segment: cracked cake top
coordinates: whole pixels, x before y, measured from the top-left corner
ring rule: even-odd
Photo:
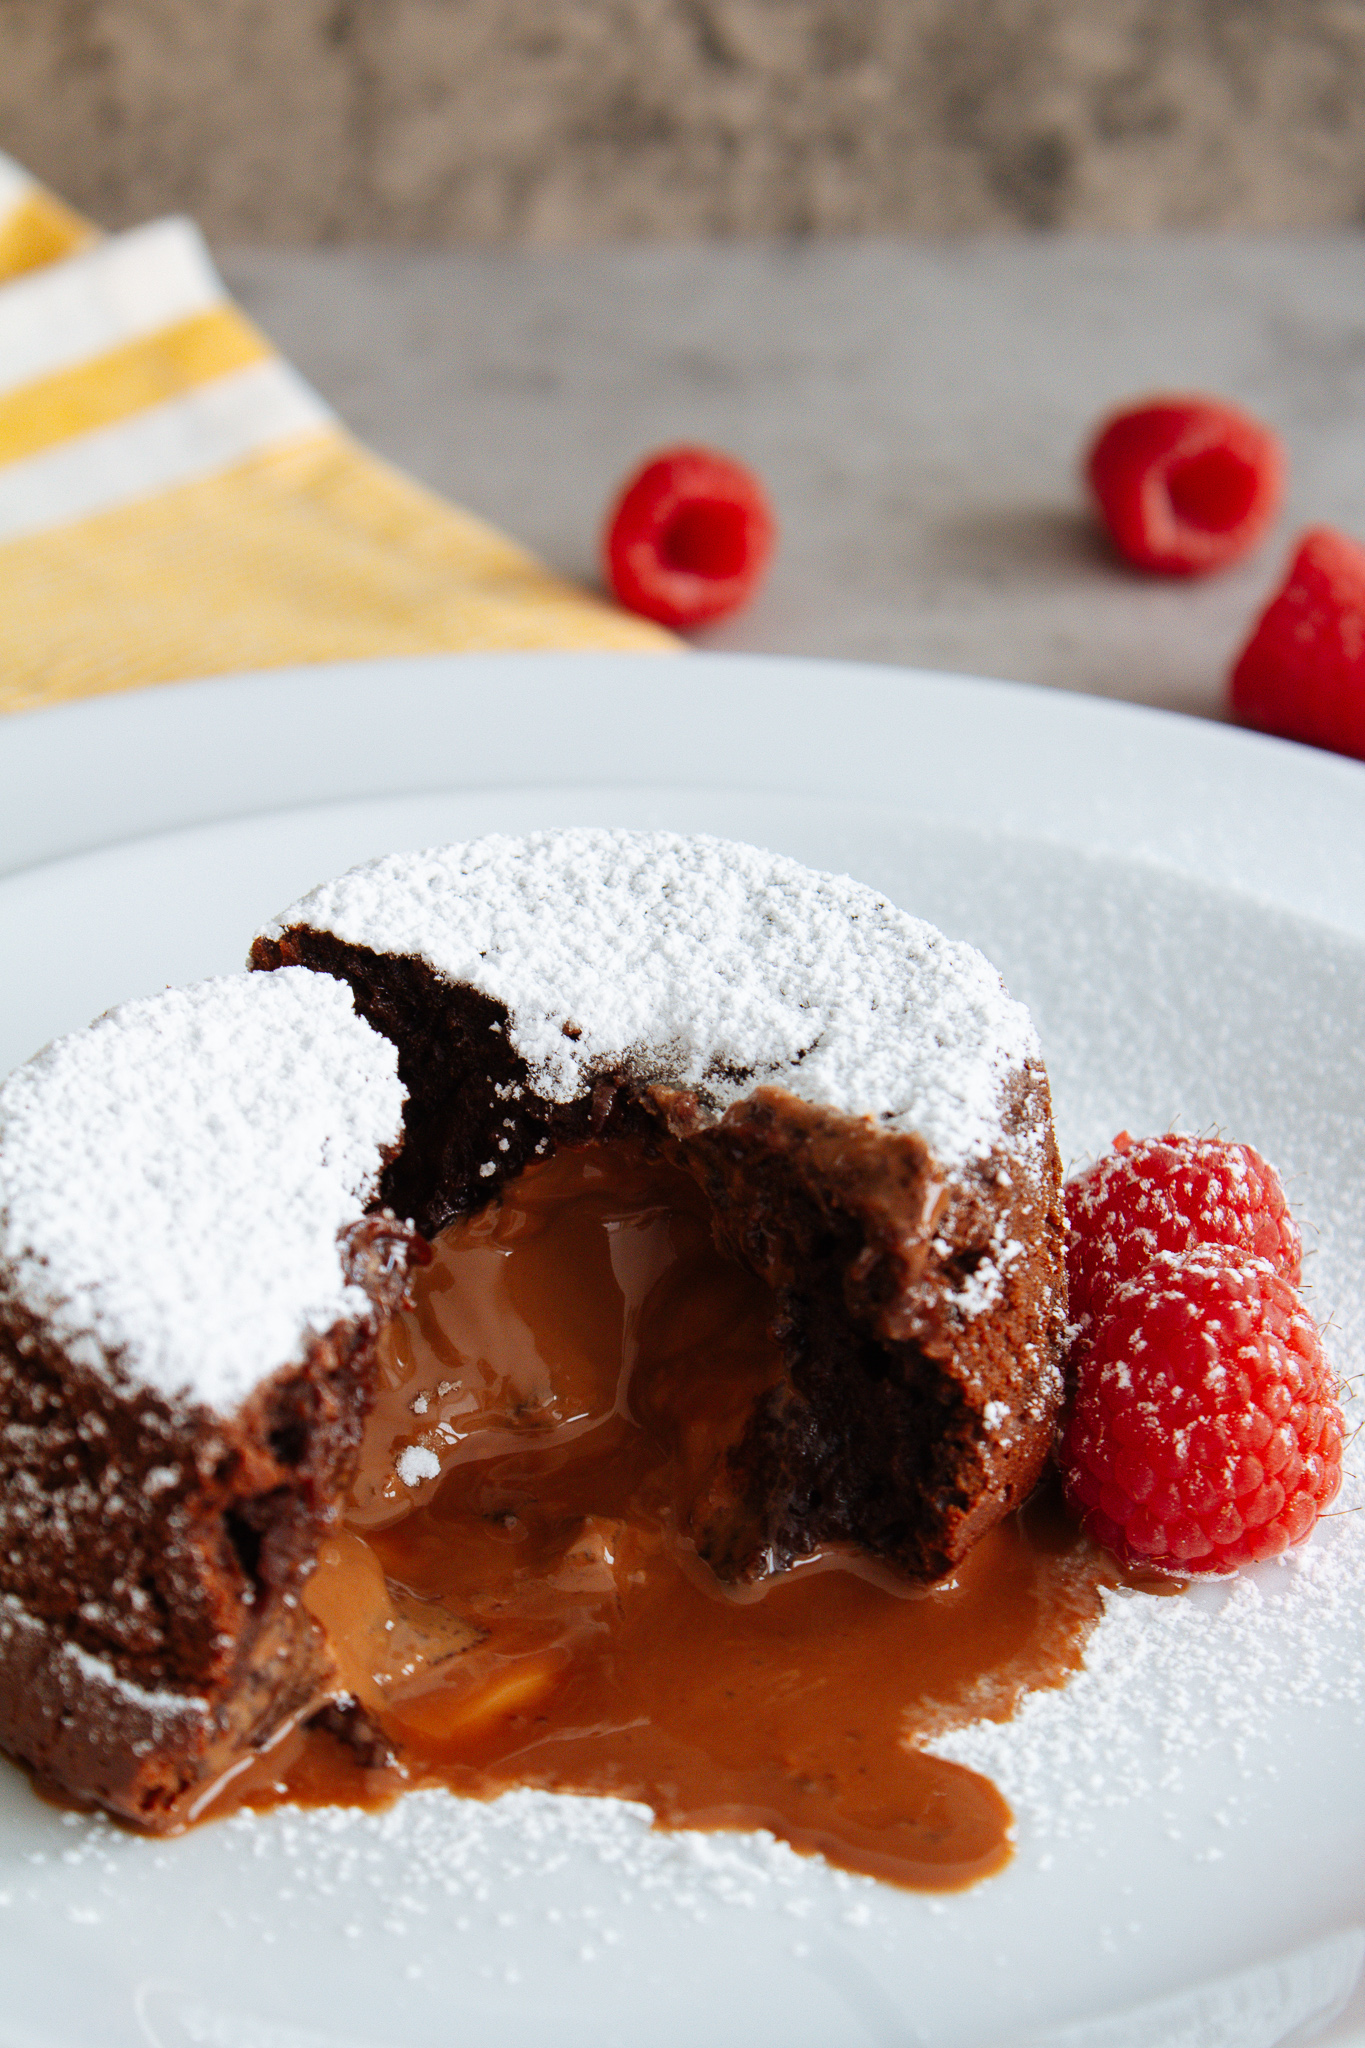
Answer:
[[[527,1062],[531,1086],[549,1102],[571,1102],[612,1070],[693,1090],[714,1114],[767,1083],[810,1101],[920,1135],[944,1168],[961,1168],[1009,1143],[1002,1120],[1009,1082],[1040,1055],[1031,1020],[986,959],[851,879],[811,871],[789,858],[709,837],[579,829],[482,840],[378,859],[314,890],[272,920],[262,936],[269,941],[303,925],[378,953],[416,956],[448,982],[471,987],[506,1006],[511,1047]]]

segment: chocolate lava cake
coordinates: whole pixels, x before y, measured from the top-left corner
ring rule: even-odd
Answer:
[[[50,1785],[158,1829],[192,1813],[195,1798],[317,1699],[331,1673],[330,1654],[297,1597],[356,1462],[378,1329],[402,1296],[410,1231],[372,1211],[383,1166],[400,1142],[403,1099],[392,1044],[355,1016],[348,990],[328,977],[299,972],[212,981],[125,1005],[39,1054],[0,1088],[0,1745]]]
[[[155,1828],[190,1818],[230,1771],[338,1691],[328,1646],[297,1596],[353,1479],[380,1328],[401,1297],[414,1241],[491,1202],[527,1165],[565,1147],[640,1140],[704,1190],[718,1245],[771,1288],[783,1369],[716,1456],[690,1509],[688,1534],[720,1579],[755,1580],[831,1543],[855,1543],[919,1581],[939,1578],[1034,1485],[1047,1453],[1061,1390],[1056,1360],[1065,1317],[1060,1180],[1046,1078],[1030,1021],[985,960],[860,886],[742,846],[664,835],[576,831],[504,838],[378,861],[308,895],[255,940],[252,975],[129,1005],[43,1053],[0,1089],[0,1744],[54,1784]]]

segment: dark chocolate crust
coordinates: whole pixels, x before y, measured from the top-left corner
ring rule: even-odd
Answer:
[[[537,1096],[507,1034],[508,1012],[485,995],[445,982],[417,958],[375,954],[305,926],[254,946],[258,969],[300,964],[346,979],[360,1014],[394,1041],[409,1102],[404,1147],[390,1169],[383,1196],[428,1235],[491,1198],[531,1160],[558,1146],[630,1133],[650,1138],[697,1179],[712,1203],[718,1243],[773,1287],[787,1372],[714,1465],[690,1512],[697,1545],[721,1577],[756,1578],[834,1540],[854,1541],[920,1579],[940,1578],[1035,1485],[1049,1452],[1062,1385],[1057,1365],[1065,1322],[1064,1219],[1046,1076],[1040,1065],[1021,1074],[1005,1110],[1003,1146],[965,1172],[943,1175],[920,1138],[808,1104],[780,1088],[762,1087],[715,1119],[693,1094],[662,1087],[645,1068],[602,1073],[578,1101],[559,1105]],[[973,1281],[997,1272],[996,1298],[973,1314]]]
[[[354,1473],[373,1376],[377,1330],[404,1292],[411,1230],[379,1216],[348,1232],[345,1263],[375,1305],[374,1320],[338,1323],[256,1389],[235,1415],[225,1416],[123,1379],[116,1358],[97,1371],[70,1359],[15,1303],[0,1303],[0,1745],[42,1780],[152,1828],[174,1827],[227,1769],[268,1742],[328,1692],[333,1663],[321,1633],[297,1598]]]

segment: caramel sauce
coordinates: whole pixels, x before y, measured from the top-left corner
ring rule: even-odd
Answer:
[[[623,1142],[564,1153],[524,1174],[494,1206],[446,1230],[382,1348],[380,1385],[345,1526],[325,1547],[305,1600],[331,1638],[345,1685],[391,1744],[393,1759],[367,1769],[355,1748],[317,1730],[291,1735],[232,1788],[231,1804],[387,1799],[417,1783],[486,1798],[517,1785],[642,1800],[663,1827],[767,1828],[799,1850],[907,1887],[950,1890],[979,1880],[1008,1860],[1011,1814],[991,1783],[918,1747],[943,1729],[980,1717],[1008,1718],[1025,1688],[1064,1683],[1116,1575],[1044,1494],[991,1531],[949,1581],[919,1589],[859,1553],[829,1552],[752,1588],[723,1587],[686,1538],[687,1507],[779,1366],[766,1287],[714,1250],[705,1201],[686,1174]]]

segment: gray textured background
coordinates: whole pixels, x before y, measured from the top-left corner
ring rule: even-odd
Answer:
[[[1365,219],[1365,0],[0,0],[0,143],[111,227],[184,206],[215,236],[260,243],[373,240],[555,244],[609,237],[1205,226],[1320,227]]]
[[[907,662],[1040,683],[1219,716],[1228,669],[1304,524],[1324,520],[1365,536],[1365,236],[999,237],[953,244],[882,240],[617,247],[575,251],[225,250],[226,278],[243,303],[368,443],[424,480],[507,527],[568,575],[595,581],[598,525],[616,484],[647,448],[694,438],[732,451],[760,472],[774,499],[782,536],[771,577],[751,608],[697,636],[705,646]],[[1087,513],[1078,458],[1098,419],[1121,399],[1160,386],[1216,390],[1272,422],[1287,444],[1288,503],[1264,545],[1229,573],[1190,581],[1141,577],[1116,563]]]

